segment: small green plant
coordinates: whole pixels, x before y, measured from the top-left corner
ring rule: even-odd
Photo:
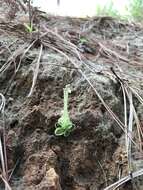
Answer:
[[[83,44],[88,42],[88,40],[86,38],[82,37],[79,39],[79,43]]]
[[[71,93],[70,87],[71,86],[67,85],[66,86],[64,89],[64,106],[63,110],[62,115],[58,120],[58,121],[55,126],[56,126],[55,133],[56,136],[62,136],[62,135],[66,137],[67,136],[69,135],[72,130],[74,126],[70,119],[68,109],[68,94]]]
[[[33,0],[28,0],[27,3],[28,9],[29,19],[29,23],[27,24],[28,23],[24,23],[25,29],[26,27],[27,32],[32,33],[34,31],[33,24],[33,18],[34,14],[33,16],[33,10],[31,5],[32,1]]]
[[[28,24],[24,23],[24,25],[26,29],[29,33],[32,33],[33,31],[33,25],[32,24]]]

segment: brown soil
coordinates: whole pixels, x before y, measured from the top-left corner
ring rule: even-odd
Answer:
[[[119,174],[121,171],[121,177],[128,175],[127,158],[124,142],[125,137],[123,132],[105,108],[95,92],[84,77],[73,64],[60,53],[55,51],[51,48],[46,46],[46,43],[65,53],[72,59],[87,77],[105,101],[116,115],[124,122],[123,103],[123,96],[119,82],[111,69],[111,66],[122,79],[138,89],[139,93],[143,96],[142,89],[142,79],[143,57],[142,53],[143,41],[143,30],[141,26],[133,23],[131,24],[115,20],[109,17],[86,19],[69,18],[48,16],[37,11],[35,17],[34,28],[40,27],[40,35],[46,32],[44,26],[54,33],[58,34],[78,47],[83,61],[82,63],[70,48],[61,41],[56,39],[54,34],[48,34],[39,40],[37,32],[29,33],[25,31],[22,19],[27,23],[27,17],[23,11],[22,17],[17,10],[17,14],[13,16],[12,21],[8,14],[12,13],[8,9],[7,4],[3,3],[3,7],[7,7],[7,13],[1,7],[0,20],[0,93],[3,93],[6,99],[6,106],[5,110],[6,122],[8,167],[9,171],[14,168],[13,174],[10,180],[10,184],[13,190],[102,190],[119,179]],[[69,111],[71,119],[76,126],[68,137],[56,137],[54,134],[55,124],[60,116],[63,106],[63,89],[66,84],[70,84],[72,91],[69,97]],[[32,83],[36,62],[39,53],[40,43],[45,45],[43,49],[37,81],[32,95],[28,97]],[[143,189],[141,177],[138,181],[130,181],[119,188],[125,190]],[[134,149],[134,166],[138,169],[143,166],[142,158]],[[143,120],[142,113],[142,107],[135,97],[134,100],[140,119]],[[36,38],[38,40],[23,57],[23,53],[26,49]],[[22,60],[19,68],[17,72],[14,71],[20,60]],[[7,62],[8,66],[3,72],[1,68]],[[0,189],[4,188],[2,181]]]

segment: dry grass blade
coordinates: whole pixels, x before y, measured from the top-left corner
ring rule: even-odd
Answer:
[[[40,37],[42,38],[40,39],[45,43],[51,45],[56,48],[73,56],[80,60],[80,56],[77,50],[78,48],[78,47],[69,41],[65,39],[60,35],[58,33],[54,32],[51,30],[45,27],[43,28],[45,29],[47,33],[45,33],[44,37],[45,37],[46,34],[46,36],[47,38]]]
[[[8,176],[8,180],[9,182],[16,168],[19,163],[20,159],[18,159],[15,164],[13,168],[10,172],[10,175]]]
[[[126,151],[128,151],[128,144],[127,146],[128,138],[128,134],[127,121],[127,102],[126,95],[123,83],[121,82],[120,82],[122,89],[123,94],[124,106],[124,118],[125,132],[125,140],[126,138],[125,143],[126,147]]]
[[[125,121],[126,129],[127,129],[125,134],[126,140],[126,148],[127,152],[129,173],[133,172],[132,171],[132,160],[131,143],[130,139],[131,138],[134,138],[132,137],[133,131],[133,122],[135,119],[136,128],[137,126],[138,139],[136,141],[138,142],[140,150],[141,153],[142,151],[142,141],[141,143],[142,135],[143,135],[142,130],[140,124],[140,120],[139,122],[138,116],[133,103],[133,92],[135,93],[126,82],[122,81],[119,77],[120,81],[120,83],[122,88],[124,101],[124,109]],[[129,112],[129,116],[128,120],[129,122],[127,127],[127,109],[126,96],[128,99],[129,103],[129,107],[130,111]],[[135,130],[134,128],[134,132],[135,134]],[[136,95],[138,95],[137,92]],[[130,138],[128,137],[130,136]]]
[[[134,119],[137,127],[137,131],[138,133],[139,143],[140,150],[142,153],[142,146],[141,141],[142,131],[141,129],[139,120],[133,103],[133,92],[127,83],[127,82],[122,81],[120,77],[117,76],[122,88],[124,103],[124,113],[125,121],[126,131],[125,135],[126,139],[126,143],[125,141],[126,146],[128,161],[128,171],[130,175],[132,172],[132,144],[131,140],[133,137],[132,138],[133,130],[133,123]],[[114,188],[111,188],[114,186],[110,185],[111,189],[117,189],[119,186],[129,180],[128,176],[127,178],[123,178],[118,185]],[[127,120],[127,102],[126,98],[128,98],[129,106],[129,117]],[[128,120],[128,124],[127,126],[127,122]],[[137,92],[136,94],[138,95]]]
[[[104,46],[103,44],[99,43],[99,44],[102,49],[104,53],[105,51],[105,54],[109,55],[107,56],[111,56],[114,57],[112,56],[116,57],[116,58],[121,60],[127,63],[130,61],[116,52]]]
[[[3,177],[1,177],[4,182],[5,186],[5,190],[11,190],[11,189],[8,183],[8,171],[7,160],[6,147],[5,132],[5,120],[4,116],[5,106],[5,96],[4,98],[3,94],[0,93],[1,100],[0,111],[2,115],[3,120],[3,124],[2,128],[3,126],[2,134],[0,138],[0,157],[2,170],[2,174],[1,176]]]
[[[37,39],[33,41],[30,45],[28,43],[27,47],[24,52],[20,58],[20,60],[17,67],[15,72],[17,72],[18,71],[21,64],[22,60],[25,56],[28,51],[30,50],[37,40]]]
[[[131,122],[129,122],[129,126],[127,123],[127,97],[126,95],[127,89],[125,89],[124,84],[120,81],[121,86],[122,88],[124,103],[124,116],[125,122],[124,120],[125,124],[125,143],[127,155],[128,161],[128,173],[130,174],[132,170],[131,165],[131,144],[130,137],[132,140],[132,136],[130,135],[128,125],[129,127],[131,124]],[[132,113],[131,107],[130,105],[130,118],[131,116],[131,111]],[[131,121],[133,121],[133,118],[131,118]]]
[[[137,129],[138,134],[138,138],[137,141],[139,142],[140,152],[142,152],[142,144],[143,132],[140,124],[140,120],[139,119],[135,108],[133,104],[132,103],[133,109],[133,114]],[[143,100],[140,96],[133,88],[128,85],[127,84],[126,82],[125,84],[129,90],[130,92],[131,93],[135,95],[140,103],[142,104],[143,102]],[[128,97],[129,97],[129,93],[127,90],[128,95],[127,93]]]
[[[143,98],[135,91],[137,90],[135,90],[131,87],[129,87],[132,92],[143,106]]]
[[[140,146],[140,152],[142,152],[142,146],[143,132],[141,127],[140,120],[139,119],[136,111],[134,107],[134,116],[137,128],[138,137],[138,141]]]
[[[28,96],[29,98],[32,94],[34,89],[34,87],[36,83],[37,78],[39,69],[41,56],[42,55],[43,45],[41,44],[40,50],[38,58],[36,65],[36,66],[35,70],[32,84],[31,89]]]
[[[31,44],[25,43],[21,48],[16,50],[10,57],[6,63],[0,68],[0,74],[2,74],[10,67],[12,63],[14,64],[14,68],[15,68],[13,75],[11,77],[9,84],[5,90],[4,95],[6,94],[12,83],[21,65],[21,63],[24,58],[26,54],[34,44],[37,40],[34,40]]]
[[[124,103],[124,109],[125,123],[126,129],[125,127],[126,131],[125,136],[126,141],[125,142],[127,155],[128,161],[128,169],[129,175],[132,171],[132,161],[131,146],[131,140],[129,139],[132,139],[132,135],[133,121],[133,111],[134,109],[133,104],[132,95],[131,91],[130,94],[127,89],[126,87],[125,89],[124,83],[120,82],[121,84],[122,89],[123,93]],[[127,103],[126,96],[128,97],[130,105],[129,120],[128,118],[129,122],[127,126]]]
[[[127,151],[128,158],[129,172],[130,174],[132,170],[132,162],[131,147],[132,147],[131,144],[130,138],[133,139],[132,138],[133,126],[133,118],[134,120],[133,115],[133,107],[134,109],[133,105],[132,94],[131,92],[128,93],[127,91],[130,105],[129,117],[128,130],[128,139],[127,139],[128,153]],[[130,137],[129,139],[129,135]]]
[[[0,108],[0,112],[3,113],[4,112],[5,104],[5,96],[4,98],[3,94],[0,93],[1,101]]]
[[[108,186],[107,181],[108,181],[107,178],[105,171],[101,163],[100,162],[99,160],[98,162],[100,167],[103,173],[105,181],[106,186]]]
[[[4,71],[9,68],[10,65],[14,62],[15,62],[16,58],[22,54],[24,50],[27,46],[27,44],[24,44],[21,48],[17,49],[8,59],[6,63],[0,68],[0,73],[4,74],[3,73]]]
[[[12,189],[9,184],[4,178],[1,174],[0,176],[3,181],[5,185],[5,190],[12,190]]]
[[[3,151],[2,140],[0,137],[0,157],[2,169],[2,174],[3,172],[2,176],[3,175],[5,179],[7,175],[6,172],[5,163]]]
[[[129,181],[142,175],[143,175],[143,169],[136,171],[131,174],[133,175],[129,175],[127,176],[122,178],[116,182],[105,188],[103,189],[106,190],[115,190],[121,186],[122,185]]]
[[[2,144],[2,140],[0,137],[0,157],[2,169],[2,175],[0,175],[0,176],[2,179],[5,185],[5,190],[11,190],[11,187],[9,185],[7,176],[6,165],[4,157],[3,148]]]
[[[13,62],[16,64],[16,58],[20,57],[20,59],[17,66],[15,64],[15,73],[18,71],[21,64],[22,59],[26,56],[25,55],[30,49],[34,44],[36,41],[35,39],[30,45],[26,43],[20,48],[15,51],[8,59],[6,63],[0,68],[0,74],[3,74],[10,66]]]

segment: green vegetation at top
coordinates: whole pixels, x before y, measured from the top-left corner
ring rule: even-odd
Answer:
[[[140,22],[143,18],[143,0],[130,0],[130,5],[128,9],[131,15],[134,20],[139,20]]]
[[[120,17],[120,16],[119,12],[115,9],[114,4],[114,2],[113,1],[109,1],[106,5],[102,6],[101,5],[97,5],[96,10],[96,14],[100,16],[107,16],[116,17]]]
[[[131,20],[138,21],[142,21],[143,19],[143,0],[129,0],[129,2],[128,6],[125,7],[126,11],[125,15],[124,16],[120,14],[118,10],[115,8],[114,3],[116,1],[110,0],[109,0],[107,4],[103,6],[99,5],[97,5],[96,11],[96,15],[101,16],[107,16],[116,17],[118,18]]]

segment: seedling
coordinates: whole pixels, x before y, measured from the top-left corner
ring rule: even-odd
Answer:
[[[26,29],[29,33],[32,33],[33,31],[33,25],[32,24],[28,24],[24,23],[24,25]]]
[[[80,43],[82,44],[87,43],[87,39],[83,37],[82,36],[79,40]]]
[[[71,91],[69,85],[66,85],[65,89],[64,87],[64,107],[62,112],[62,116],[58,119],[58,121],[55,126],[56,126],[55,133],[56,136],[62,136],[62,135],[66,137],[67,136],[69,135],[72,130],[74,126],[74,125],[71,121],[69,116],[68,107],[68,94],[72,92]]]
[[[33,18],[34,14],[33,16],[33,10],[31,5],[32,1],[33,0],[29,0],[27,1],[28,5],[29,19],[29,24],[25,23],[24,24],[24,25],[26,29],[29,33],[32,33],[34,29],[33,28]]]

